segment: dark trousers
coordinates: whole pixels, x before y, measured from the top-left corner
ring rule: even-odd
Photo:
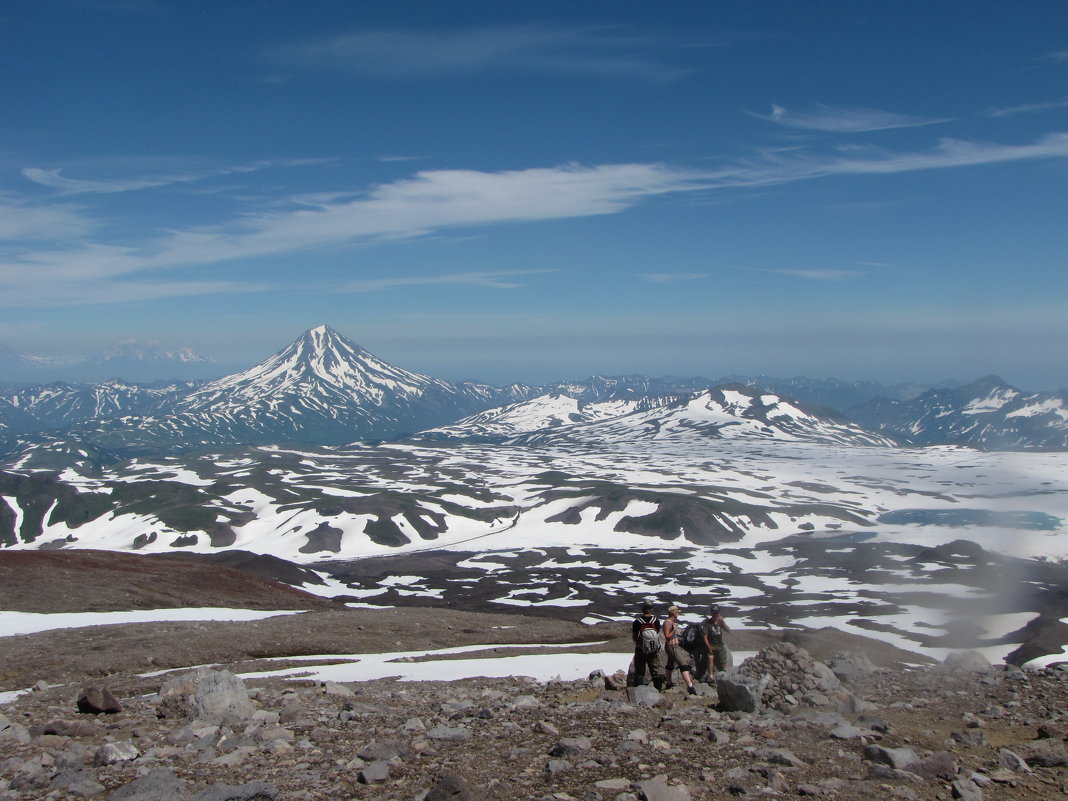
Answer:
[[[634,672],[633,676],[634,684],[636,685],[645,683],[645,675],[647,669],[655,686],[659,686],[662,682],[662,676],[659,653],[646,655],[640,648],[635,650],[634,659]]]

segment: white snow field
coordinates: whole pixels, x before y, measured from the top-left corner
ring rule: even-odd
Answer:
[[[329,562],[437,552],[455,553],[456,575],[434,580],[400,565],[387,574],[353,582],[332,578],[304,589],[369,607],[481,597],[487,609],[553,608],[576,619],[625,619],[641,596],[675,600],[690,614],[713,597],[730,605],[733,620],[742,627],[834,626],[939,658],[952,646],[943,636],[971,624],[987,654],[998,659],[1016,646],[1000,641],[1036,616],[1021,590],[1042,589],[1021,565],[1057,567],[1068,555],[1068,452],[984,452],[957,446],[910,448],[700,436],[677,431],[665,439],[564,446],[393,444],[332,449],[264,448],[147,460],[94,473],[66,470],[61,480],[81,494],[106,494],[125,482],[167,482],[194,490],[213,521],[233,533],[227,546],[325,568]],[[76,527],[48,513],[40,537],[12,548],[74,547],[159,553],[216,551],[208,531],[175,528],[142,505],[120,507]],[[984,570],[984,557],[929,551],[961,541],[1014,560],[1008,573]],[[705,517],[679,513],[663,526],[657,516],[680,505],[696,505]],[[21,521],[26,513],[14,498],[4,498]]]
[[[207,621],[252,621],[282,615],[298,614],[293,610],[277,610],[271,611],[247,609],[207,608],[178,608],[103,612],[61,613],[32,613],[12,611],[0,611],[0,637],[23,635],[53,630],[126,623]]]

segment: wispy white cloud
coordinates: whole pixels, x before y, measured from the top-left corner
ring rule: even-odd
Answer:
[[[760,157],[728,166],[708,178],[718,187],[764,186],[832,176],[890,174],[954,168],[1021,161],[1068,157],[1068,134],[1054,132],[1031,144],[1013,145],[943,138],[935,147],[925,151],[893,151],[872,147],[856,147],[839,149],[833,156],[813,155],[801,150],[784,152],[766,151]]]
[[[987,112],[987,116],[994,117],[998,117],[1013,116],[1021,114],[1039,113],[1047,111],[1060,109],[1068,107],[1068,98],[1060,100],[998,108],[992,108]]]
[[[28,167],[21,170],[21,174],[32,182],[58,190],[63,195],[86,194],[107,194],[141,190],[177,184],[193,183],[223,176],[248,173],[270,168],[306,166],[324,163],[323,159],[296,159],[284,161],[263,161],[250,164],[208,170],[179,173],[132,176],[118,179],[100,180],[69,178],[62,175],[62,168],[48,169]]]
[[[709,277],[707,273],[643,273],[638,276],[649,283],[660,283],[664,284],[668,283],[685,282],[703,279]]]
[[[0,196],[0,204],[14,210],[12,215],[0,214],[0,231],[6,231],[9,244],[0,254],[0,304],[48,302],[60,283],[74,295],[82,288],[91,296],[99,287],[122,281],[138,286],[122,286],[123,295],[239,291],[246,288],[235,284],[175,281],[149,284],[142,276],[160,276],[164,272],[304,251],[420,237],[451,231],[476,229],[505,224],[617,214],[661,196],[779,185],[828,177],[878,175],[1068,157],[1068,134],[1056,133],[1022,146],[946,139],[927,151],[899,152],[857,147],[822,156],[803,150],[765,152],[748,160],[726,163],[714,170],[670,167],[660,164],[571,165],[498,172],[467,170],[424,170],[409,178],[345,193],[306,195],[225,220],[214,226],[164,232],[138,242],[91,240],[92,220],[85,211],[62,203],[28,206]],[[506,286],[514,282],[507,274],[482,272],[446,277],[441,282]],[[849,271],[794,271],[800,277],[827,280],[846,277]],[[350,291],[369,291],[386,285],[373,281],[352,283]],[[679,280],[682,274],[664,273],[648,280]],[[47,248],[39,247],[45,236],[53,243]]]
[[[81,208],[68,204],[58,204],[36,205],[23,202],[9,195],[0,194],[0,243],[5,242],[54,240],[66,240],[87,235],[95,228],[94,223]]]
[[[670,64],[665,59],[638,54],[644,52],[669,53],[676,49],[651,39],[622,35],[613,28],[570,28],[528,24],[441,30],[380,29],[362,31],[289,45],[272,52],[269,58],[297,70],[324,69],[397,78],[417,78],[503,67],[545,72],[636,76],[657,80],[668,80],[685,74],[686,70]]]
[[[172,232],[135,244],[74,241],[63,247],[25,251],[0,262],[0,303],[25,302],[36,288],[46,302],[55,281],[74,286],[116,281],[129,276],[317,248],[334,247],[363,242],[420,237],[445,229],[618,213],[656,195],[701,189],[699,174],[658,165],[627,164],[587,167],[575,165],[494,173],[463,170],[421,172],[410,178],[374,187],[359,194],[304,196],[290,205],[247,214],[217,226]],[[510,283],[503,273],[464,274],[462,282],[502,287]],[[184,295],[196,285],[172,284]],[[385,287],[372,281],[362,285],[363,291]],[[348,290],[359,291],[361,287],[354,283]],[[461,283],[455,276],[449,283]]]
[[[772,105],[771,113],[764,115],[749,111],[752,116],[786,127],[835,133],[855,133],[882,130],[925,126],[946,122],[948,118],[931,119],[866,108],[843,108],[821,105],[814,111],[806,112],[795,112],[778,105]]]
[[[509,270],[469,272],[429,276],[397,276],[375,279],[355,280],[344,283],[335,289],[341,292],[370,292],[401,287],[427,285],[460,285],[484,287],[498,289],[513,289],[523,287],[523,283],[515,281],[515,277],[556,272],[556,270]]]
[[[1068,49],[1050,52],[1042,56],[1047,60],[1062,62],[1068,61]]]
[[[808,280],[821,281],[836,281],[855,277],[863,273],[856,270],[834,269],[761,269],[760,272],[779,274]]]

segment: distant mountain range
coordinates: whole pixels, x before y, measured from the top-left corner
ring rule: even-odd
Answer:
[[[0,344],[0,379],[6,383],[23,385],[50,382],[96,382],[108,380],[117,380],[127,383],[202,379],[218,375],[220,370],[213,360],[189,348],[167,351],[151,345],[126,343],[94,356],[78,358],[49,358],[26,355]]]
[[[870,432],[827,409],[809,410],[776,395],[762,393],[744,385],[735,384],[712,388],[679,398],[665,397],[628,401],[609,401],[586,403],[561,395],[546,396],[479,414],[448,426],[420,433],[416,440],[446,439],[481,442],[497,441],[528,446],[553,446],[607,444],[624,442],[735,438],[795,440],[833,444],[894,446],[892,438]]]
[[[922,445],[948,443],[964,443],[988,450],[1068,450],[1068,393],[1024,393],[1008,385],[996,376],[989,376],[962,387],[929,391],[912,400],[876,399],[848,409],[851,418],[873,430],[880,431],[904,443]]]
[[[586,444],[614,439],[732,438],[737,436],[870,445],[909,444],[967,444],[990,449],[1068,449],[1068,416],[1064,393],[1023,393],[992,377],[952,389],[819,379],[762,377],[715,385],[696,378],[600,377],[539,386],[514,384],[504,388],[469,382],[453,383],[404,370],[379,359],[328,326],[311,329],[282,351],[248,370],[205,383],[190,381],[147,385],[118,381],[89,384],[58,383],[0,389],[0,436],[9,451],[20,442],[65,439],[120,453],[154,452],[205,446],[291,444],[336,445],[372,440],[466,441],[548,445]],[[149,358],[139,350],[130,357]]]

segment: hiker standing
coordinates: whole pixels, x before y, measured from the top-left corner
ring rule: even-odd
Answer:
[[[659,657],[660,647],[659,635],[661,628],[661,622],[653,612],[653,604],[646,600],[642,605],[642,614],[632,622],[632,638],[635,644],[633,682],[635,686],[646,684],[645,673],[647,668],[656,689],[661,689],[663,682]]]
[[[710,667],[716,672],[726,670],[728,653],[723,638],[723,634],[732,632],[723,617],[721,609],[718,605],[713,604],[710,608],[710,614],[704,625],[704,644],[707,651],[705,670],[707,674],[711,675]],[[711,662],[710,666],[707,662]]]
[[[691,674],[691,666],[689,657],[682,645],[678,620],[680,610],[678,606],[673,605],[668,608],[668,617],[663,624],[663,630],[667,655],[666,676],[665,686],[670,686],[672,671],[678,669],[687,687],[687,692],[691,695],[696,695]]]

